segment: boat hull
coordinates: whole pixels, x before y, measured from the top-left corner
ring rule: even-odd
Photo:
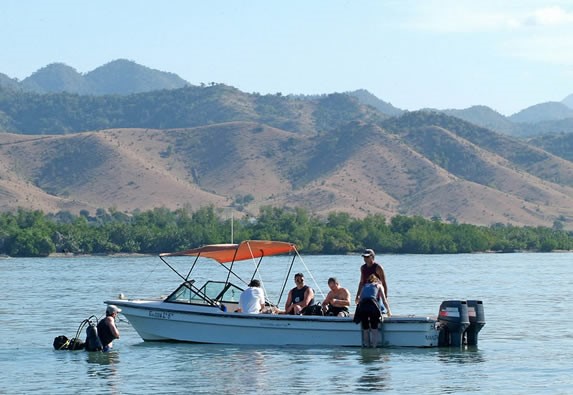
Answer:
[[[249,345],[265,345],[282,346],[286,345],[315,346],[362,346],[362,335],[360,326],[347,317],[299,316],[276,314],[250,314],[226,312],[211,306],[170,303],[160,301],[128,300],[112,300],[105,303],[120,306],[123,314],[144,341],[173,341],[218,344]],[[387,347],[395,346],[414,347],[433,347],[438,345],[438,331],[435,318],[429,317],[386,317],[381,327],[381,345]]]

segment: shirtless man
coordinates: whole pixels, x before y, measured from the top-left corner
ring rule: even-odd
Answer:
[[[371,274],[375,274],[379,279],[381,283],[384,290],[385,296],[388,297],[388,290],[384,271],[383,267],[374,261],[375,255],[374,251],[371,249],[366,249],[362,255],[365,263],[360,267],[361,275],[355,302],[358,304],[363,287],[366,282]]]
[[[107,352],[112,348],[112,341],[115,339],[119,339],[120,335],[115,323],[115,320],[121,310],[117,306],[113,305],[108,305],[106,309],[106,317],[99,321],[97,325],[97,332],[103,347],[102,351]]]
[[[328,279],[328,285],[331,291],[327,295],[325,299],[322,303],[322,307],[323,311],[327,311],[328,315],[343,317],[349,316],[349,309],[351,298],[349,290],[345,288],[340,287],[338,282],[336,278],[332,277]]]

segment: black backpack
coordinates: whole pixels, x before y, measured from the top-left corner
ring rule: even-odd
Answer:
[[[316,303],[316,304],[305,307],[301,312],[302,315],[309,315],[324,316],[321,303]]]

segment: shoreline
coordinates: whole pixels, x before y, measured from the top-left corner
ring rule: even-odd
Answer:
[[[111,257],[115,258],[128,257],[156,257],[160,254],[129,253],[115,253],[105,254],[106,253],[93,254],[58,253],[53,253],[45,258],[70,258],[93,257]],[[498,251],[486,251],[466,253],[438,254],[411,254],[406,253],[402,254],[397,254],[379,253],[378,256],[391,255],[457,255],[468,254],[472,255],[477,254],[497,254],[536,253],[540,254],[555,253],[572,253],[573,250],[555,250],[547,252],[543,252],[530,250],[519,250],[510,252]],[[318,254],[305,254],[301,252],[304,256],[325,255],[340,256],[338,255],[357,256],[361,253],[335,254],[326,254],[322,253]],[[13,258],[9,256],[2,256],[1,258]]]

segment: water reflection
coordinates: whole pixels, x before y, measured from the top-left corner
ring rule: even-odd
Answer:
[[[443,364],[441,369],[437,370],[438,376],[442,378],[442,393],[449,394],[475,392],[479,390],[481,383],[487,382],[490,378],[483,368],[486,359],[483,353],[478,350],[476,346],[469,346],[460,348],[441,348],[437,350],[438,362]],[[457,365],[453,369],[452,364]],[[453,370],[457,374],[452,374]]]
[[[481,363],[486,362],[484,355],[478,350],[477,346],[469,346],[462,348],[453,348],[455,347],[448,348],[442,347],[438,349],[438,360],[443,363],[448,364],[457,363],[455,364]]]
[[[87,376],[91,378],[102,379],[103,382],[97,384],[104,384],[107,393],[117,394],[121,392],[118,386],[118,381],[119,381],[117,368],[116,364],[119,364],[119,353],[116,351],[111,351],[109,352],[86,352],[87,356]]]
[[[90,364],[96,364],[104,366],[109,365],[112,367],[119,362],[119,352],[115,351],[108,352],[86,352],[87,356],[87,362]]]
[[[363,367],[362,375],[358,378],[356,388],[362,391],[381,391],[386,389],[390,380],[388,366],[385,366],[389,359],[387,352],[385,350],[377,348],[361,348],[358,352],[358,361]]]

